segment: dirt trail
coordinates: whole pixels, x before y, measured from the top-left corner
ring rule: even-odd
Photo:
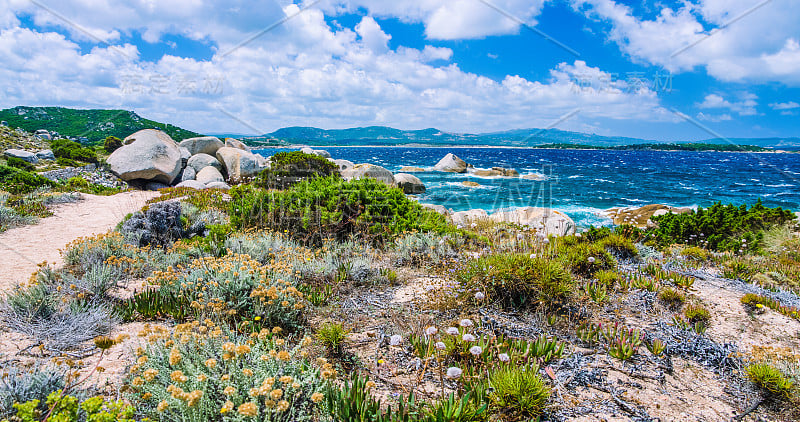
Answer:
[[[117,225],[126,215],[142,208],[147,200],[157,196],[158,192],[132,191],[110,196],[82,195],[83,199],[77,203],[65,204],[52,208],[55,215],[40,220],[37,224],[12,229],[0,234],[0,294],[10,291],[14,286],[27,281],[39,264],[45,261],[59,267],[62,261],[60,251],[69,243],[78,238],[106,232]]]

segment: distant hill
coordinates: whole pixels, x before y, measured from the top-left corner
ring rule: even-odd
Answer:
[[[60,136],[78,138],[85,137],[92,143],[99,142],[111,135],[123,138],[139,130],[153,128],[163,130],[177,141],[202,135],[170,124],[162,123],[143,118],[133,111],[119,110],[88,110],[57,107],[33,107],[19,106],[10,109],[0,110],[0,120],[6,121],[11,128],[21,128],[31,132],[41,129],[45,129],[51,132],[58,132]]]
[[[260,137],[243,138],[248,142],[259,143],[305,144],[318,146],[335,145],[420,145],[443,146],[453,145],[468,146],[477,146],[481,145],[498,146],[533,147],[547,145],[568,145],[600,147],[611,147],[645,145],[651,149],[671,149],[660,145],[689,144],[693,142],[658,141],[626,137],[605,136],[554,129],[520,129],[479,134],[465,134],[446,132],[433,128],[409,131],[380,126],[328,130],[311,127],[286,127]],[[737,145],[750,145],[766,148],[789,149],[800,147],[800,138],[736,138],[729,140]],[[731,144],[727,139],[710,139],[693,143],[696,144]]]

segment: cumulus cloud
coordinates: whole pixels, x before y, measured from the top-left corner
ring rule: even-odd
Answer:
[[[409,0],[405,1],[387,0],[325,0],[322,4],[325,9],[333,13],[352,12],[362,8],[367,10],[373,15],[385,17],[396,17],[408,22],[422,22],[425,26],[425,32],[428,38],[442,40],[472,39],[518,32],[522,23],[535,25],[537,17],[548,0]]]
[[[772,103],[768,105],[774,110],[789,110],[793,109],[800,108],[800,104],[797,104],[799,103],[792,101],[788,101],[790,102],[778,103]]]
[[[794,86],[800,85],[800,45],[797,40],[796,28],[800,25],[800,15],[793,0],[775,0],[765,3],[746,0],[699,0],[680,2],[677,8],[663,7],[657,15],[650,19],[636,15],[632,8],[614,0],[572,0],[573,7],[587,16],[610,24],[609,39],[619,45],[622,51],[639,61],[660,66],[675,72],[687,71],[704,66],[709,74],[722,81],[775,81]]]
[[[41,15],[42,28],[32,29],[16,27],[0,30],[0,53],[6,62],[0,71],[1,106],[32,104],[133,109],[153,119],[167,121],[201,131],[227,131],[262,133],[287,125],[310,125],[329,127],[382,124],[406,128],[438,127],[454,131],[481,131],[548,126],[566,114],[575,112],[575,125],[595,124],[598,119],[666,120],[674,117],[660,106],[658,96],[651,89],[615,80],[612,74],[581,61],[558,64],[544,80],[536,81],[512,74],[497,80],[466,71],[452,61],[452,49],[432,46],[389,48],[390,36],[373,17],[365,16],[353,29],[332,27],[321,9],[302,10],[302,5],[289,4],[276,12],[267,10],[259,19],[247,20],[239,28],[227,14],[249,15],[244,2],[213,3],[220,11],[214,15],[208,4],[187,0],[180,10],[165,10],[163,5],[142,0],[124,3],[105,0],[90,15],[75,17],[84,28],[108,34],[109,45],[98,42],[90,51],[80,47],[84,36],[67,29],[68,37],[52,31],[52,26],[66,29],[65,24]],[[154,61],[143,60],[136,46],[113,40],[115,31],[119,36],[146,28],[149,40],[158,40],[167,32],[210,42],[215,52],[209,60],[168,54]],[[425,21],[445,3],[427,3],[406,16]],[[279,30],[264,32],[263,20],[285,19]],[[77,10],[82,2],[66,0],[58,5],[62,11]],[[529,15],[537,10],[537,2],[517,3]],[[386,2],[383,10],[412,6]],[[186,19],[183,27],[175,27],[176,13]],[[41,14],[28,8],[17,13]],[[118,7],[119,17],[109,12]],[[146,23],[153,16],[153,26]]]
[[[745,93],[741,95],[741,100],[732,102],[717,94],[708,94],[698,106],[699,108],[708,109],[727,109],[737,113],[742,116],[755,115],[757,114],[756,108],[758,104],[757,101],[757,97],[753,94]]]

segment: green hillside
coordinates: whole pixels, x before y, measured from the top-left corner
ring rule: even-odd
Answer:
[[[202,135],[170,124],[161,123],[140,117],[134,111],[116,110],[87,110],[56,107],[29,107],[20,106],[0,111],[0,120],[7,121],[9,126],[13,128],[19,127],[31,132],[41,129],[58,132],[61,136],[82,137],[88,138],[90,142],[99,142],[111,135],[122,138],[142,129],[156,128],[164,131],[177,141]]]

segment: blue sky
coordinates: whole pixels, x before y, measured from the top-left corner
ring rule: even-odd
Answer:
[[[791,0],[704,0],[664,1],[578,0],[326,0],[311,2],[223,0],[126,1],[104,0],[88,3],[80,0],[1,0],[0,5],[0,72],[1,106],[56,105],[85,108],[119,108],[202,132],[266,133],[290,125],[336,128],[381,124],[410,130],[431,127],[457,132],[483,132],[536,127],[665,140],[696,140],[714,137],[800,137],[800,13]]]

